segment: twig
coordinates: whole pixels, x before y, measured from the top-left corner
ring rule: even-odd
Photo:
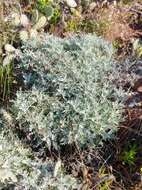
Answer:
[[[124,126],[120,126],[120,128],[124,128],[127,129],[127,130],[132,132],[138,135],[138,136],[142,136],[142,133],[140,133],[136,130],[135,130],[123,125]]]
[[[99,179],[93,187],[92,189],[96,188],[97,186],[106,181],[113,180],[114,182],[115,178],[113,175],[107,175]]]

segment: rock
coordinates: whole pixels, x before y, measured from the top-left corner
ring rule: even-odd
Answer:
[[[115,5],[113,6],[117,6],[117,2],[118,1],[114,0],[113,4]]]
[[[92,2],[89,6],[89,8],[91,11],[95,9],[97,7],[97,3],[96,2]]]
[[[5,47],[6,52],[11,53],[15,52],[15,48],[10,44],[6,44]]]
[[[27,27],[28,27],[30,23],[28,17],[24,14],[22,14],[20,18],[21,24],[22,26]]]
[[[67,5],[71,8],[73,8],[77,7],[77,2],[76,4],[75,0],[66,0]]]
[[[142,86],[139,86],[137,89],[137,91],[142,93]]]

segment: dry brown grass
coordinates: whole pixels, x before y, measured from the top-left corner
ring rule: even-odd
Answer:
[[[100,26],[101,31],[103,31],[101,35],[107,40],[113,43],[118,47],[115,47],[119,50],[118,54],[122,56],[127,55],[132,53],[132,43],[135,38],[138,38],[142,36],[142,0],[133,0],[135,1],[130,1],[126,4],[122,1],[116,4],[110,4],[109,6],[96,8],[93,12],[87,14],[87,18],[97,21],[97,23],[101,25]],[[103,25],[100,24],[104,23],[103,24]]]

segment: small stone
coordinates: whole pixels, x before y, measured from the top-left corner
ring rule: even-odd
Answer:
[[[142,86],[139,86],[137,89],[137,91],[142,93]]]
[[[6,44],[5,47],[6,52],[10,53],[15,52],[15,48],[10,44]]]
[[[90,4],[89,8],[91,11],[95,9],[97,7],[97,3],[95,2],[94,2]]]
[[[132,179],[136,182],[142,182],[142,175],[140,173],[136,172],[137,173],[133,174]]]
[[[115,5],[113,6],[117,6],[117,2],[118,1],[114,0],[113,4]]]
[[[77,7],[77,3],[73,0],[66,0],[67,5],[71,8],[73,8]]]
[[[22,14],[20,18],[21,24],[22,26],[27,27],[28,27],[30,22],[29,21],[28,17],[24,14]]]
[[[139,78],[136,82],[135,81],[134,88],[137,92],[142,93],[142,78]]]

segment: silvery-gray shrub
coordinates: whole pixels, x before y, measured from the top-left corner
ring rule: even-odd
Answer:
[[[42,162],[41,160],[35,158],[32,152],[29,148],[24,146],[11,131],[8,130],[6,126],[4,126],[3,131],[0,132],[0,185],[0,189],[4,189],[4,188],[8,189],[8,186],[13,186],[15,190],[43,190],[47,189],[52,190],[56,189],[59,190],[69,190],[80,189],[80,185],[75,178],[71,175],[67,175],[64,170],[62,164],[60,160],[56,162],[55,162],[50,159],[46,160],[46,162]]]
[[[81,147],[98,145],[102,143],[102,141],[112,137],[120,121],[122,110],[121,99],[122,93],[121,89],[117,88],[114,83],[115,73],[115,63],[113,59],[113,50],[112,45],[93,34],[87,34],[89,35],[75,36],[62,39],[51,35],[42,35],[41,39],[30,41],[24,45],[21,57],[21,62],[19,66],[22,70],[25,81],[25,83],[29,89],[24,92],[22,91],[17,92],[17,97],[14,102],[14,113],[18,122],[20,127],[26,127],[39,133],[43,139],[47,141],[49,147],[53,146],[58,149],[62,145],[75,143]]]

